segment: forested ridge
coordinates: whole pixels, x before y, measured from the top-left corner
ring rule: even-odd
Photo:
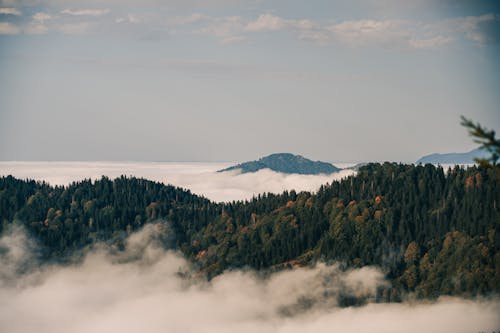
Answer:
[[[466,296],[496,294],[500,291],[500,245],[499,224],[500,174],[497,167],[476,166],[465,169],[458,167],[447,170],[431,165],[411,165],[385,163],[364,165],[354,176],[322,186],[316,193],[291,191],[280,194],[263,194],[245,202],[215,203],[180,188],[142,179],[121,177],[113,180],[104,177],[100,180],[76,182],[68,186],[50,186],[45,183],[19,179],[9,176],[0,178],[0,215],[2,232],[13,223],[22,225],[42,246],[45,260],[63,260],[97,241],[105,241],[120,246],[129,233],[149,223],[158,223],[160,230],[174,229],[175,247],[180,250],[210,277],[229,269],[249,267],[265,271],[313,263],[318,261],[339,262],[345,268],[375,265],[381,268],[390,282],[390,287],[381,289],[378,298],[382,301],[398,301],[402,294],[410,293],[423,298],[433,298],[442,295],[457,295]]]

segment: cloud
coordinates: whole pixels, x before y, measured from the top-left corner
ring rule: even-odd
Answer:
[[[0,22],[0,35],[15,35],[20,33],[21,31],[21,29],[17,26],[8,22]]]
[[[256,32],[267,31],[274,31],[284,29],[288,25],[287,21],[280,17],[270,14],[263,14],[258,17],[257,20],[248,23],[245,28],[246,31]]]
[[[46,21],[52,20],[54,17],[44,12],[38,12],[32,16],[32,21],[24,28],[24,32],[28,34],[43,34],[48,32],[50,28],[46,25]]]
[[[107,14],[111,11],[108,9],[84,9],[76,10],[66,9],[61,11],[61,14],[65,14],[75,16],[102,16]]]
[[[242,33],[244,29],[244,21],[242,17],[238,16],[230,16],[223,18],[214,18],[210,19],[207,25],[198,30],[199,33],[207,35],[213,36],[219,39],[223,42],[237,41],[243,39]]]
[[[22,15],[21,11],[15,8],[0,8],[0,16],[1,14],[8,15],[20,16]]]
[[[222,18],[218,18],[203,16],[202,20],[209,23],[198,32],[219,38],[224,43],[245,40],[248,34],[255,33],[262,33],[274,31],[287,31],[299,34],[299,39],[321,42],[326,41],[324,32],[321,31],[321,27],[318,23],[308,19],[290,20],[268,13],[258,16],[254,21],[240,16],[233,16]]]
[[[307,19],[301,19],[297,20],[287,19],[271,14],[266,13],[259,16],[255,21],[251,21],[246,25],[245,30],[251,32],[256,32],[275,31],[288,29],[290,30],[305,31],[309,31],[315,29],[320,29],[320,23]]]
[[[22,273],[12,271],[7,279],[17,276],[16,283],[0,283],[0,321],[5,332],[77,332],[136,332],[147,327],[148,332],[335,332],[466,332],[495,331],[499,329],[498,314],[500,303],[496,300],[465,300],[453,298],[443,298],[434,303],[370,304],[359,307],[338,308],[337,304],[339,296],[353,294],[370,299],[376,287],[385,283],[379,270],[373,267],[342,271],[337,266],[320,264],[315,267],[287,270],[264,277],[253,271],[234,271],[226,272],[208,281],[194,271],[189,263],[177,252],[163,249],[156,240],[159,228],[150,225],[129,237],[122,253],[102,244],[87,254],[81,263],[66,265],[50,265]],[[0,239],[0,269],[5,272],[14,267],[17,260],[24,262],[24,254],[15,253],[28,238],[17,231]]]
[[[81,180],[88,178],[99,179],[104,175],[113,178],[123,175],[131,175],[178,186],[189,189],[194,193],[205,196],[210,199],[218,201],[226,201],[250,199],[255,195],[266,192],[279,193],[285,190],[310,191],[315,191],[322,185],[347,176],[353,173],[350,169],[329,175],[312,175],[284,174],[265,169],[255,173],[241,174],[237,171],[218,173],[216,171],[232,165],[228,163],[155,163],[99,162],[0,162],[0,175],[6,175],[11,174],[20,178],[31,178],[37,180],[44,180],[54,185],[67,185],[74,181]]]
[[[353,46],[361,46],[374,45],[391,48],[433,49],[442,47],[450,44],[462,38],[474,42],[480,46],[497,39],[495,37],[500,30],[499,16],[492,14],[485,15],[453,18],[429,23],[421,23],[404,20],[362,20],[346,21],[331,25],[325,28],[332,34],[332,38],[340,42]]]
[[[393,46],[404,45],[411,35],[408,29],[406,22],[395,20],[354,20],[352,21],[346,21],[333,25],[327,27],[326,29],[331,32],[334,38],[340,42],[354,46],[378,45],[387,46]]]
[[[437,37],[430,38],[426,39],[411,39],[409,42],[411,47],[417,49],[427,49],[440,47],[448,44],[452,42],[454,39],[450,37],[437,36]]]
[[[125,17],[120,17],[116,19],[115,20],[116,23],[123,23],[125,22],[133,24],[137,24],[142,22],[142,21],[138,16],[131,14],[129,14]]]
[[[329,34],[324,31],[320,31],[316,30],[315,31],[311,30],[307,30],[300,33],[298,36],[299,39],[309,41],[315,42],[321,44],[326,44],[330,41],[330,37]]]
[[[318,24],[308,19],[294,20],[290,20],[271,14],[267,13],[259,16],[255,20],[251,20],[238,16],[232,16],[221,18],[202,16],[193,22],[206,21],[206,25],[199,30],[200,33],[213,36],[218,38],[223,42],[231,42],[243,40],[247,38],[244,34],[255,33],[264,33],[264,32],[285,30],[294,31],[300,31],[305,33],[318,28]]]
[[[492,13],[478,16],[472,16],[447,19],[429,26],[429,28],[447,32],[450,34],[455,34],[460,35],[469,40],[474,42],[479,45],[484,45],[489,43],[498,41],[498,35],[500,32],[500,15]]]
[[[296,33],[299,39],[311,41],[321,44],[337,42],[356,47],[377,46],[388,48],[398,48],[431,49],[445,46],[455,41],[461,36],[478,44],[483,45],[489,42],[497,42],[500,29],[500,16],[495,14],[488,14],[477,16],[460,17],[440,20],[436,22],[424,23],[406,20],[396,19],[376,20],[372,19],[352,20],[341,21],[335,24],[325,25],[320,22],[307,19],[293,20],[287,19],[271,14],[262,14],[256,20],[248,22],[244,28],[244,32],[260,32],[286,30]]]
[[[234,17],[218,18],[204,17],[204,21],[210,22],[199,31],[205,34],[214,36],[222,40],[241,40],[246,39],[248,34],[278,31],[286,31],[296,35],[298,39],[314,42],[318,44],[338,43],[353,47],[364,47],[375,46],[387,48],[429,49],[443,47],[457,40],[457,34],[463,34],[462,30],[466,30],[465,34],[469,39],[480,40],[481,38],[477,33],[478,22],[486,22],[491,19],[491,16],[456,19],[453,28],[453,24],[442,21],[435,24],[425,24],[404,20],[393,19],[381,20],[366,19],[341,21],[334,24],[325,24],[319,20],[301,19],[288,19],[269,13],[265,13],[252,20],[240,16]]]
[[[13,225],[5,228],[2,235],[0,235],[0,288],[6,286],[10,286],[16,283],[19,275],[27,271],[31,270],[32,266],[36,264],[36,243],[27,236],[22,228],[16,225]]]
[[[52,19],[52,16],[46,13],[42,12],[35,13],[32,17],[34,21],[43,22]]]

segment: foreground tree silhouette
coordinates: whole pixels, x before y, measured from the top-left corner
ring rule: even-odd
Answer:
[[[495,130],[489,130],[483,127],[478,123],[474,123],[473,121],[463,116],[461,118],[461,123],[464,127],[468,128],[469,134],[474,137],[474,142],[479,143],[482,149],[490,153],[492,155],[488,158],[477,158],[474,160],[482,166],[491,167],[493,166],[498,168],[500,166],[496,163],[500,157],[500,140],[495,138]]]

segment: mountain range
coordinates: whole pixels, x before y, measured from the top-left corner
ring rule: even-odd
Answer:
[[[416,161],[416,164],[469,164],[475,164],[474,158],[483,158],[487,156],[487,153],[482,150],[478,148],[468,152],[462,153],[442,153],[444,154],[436,153],[432,154],[421,157],[420,159]]]

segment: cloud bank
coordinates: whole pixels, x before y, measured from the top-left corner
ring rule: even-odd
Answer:
[[[185,259],[177,252],[165,250],[155,242],[156,228],[151,225],[128,238],[125,251],[117,252],[107,246],[101,246],[87,254],[80,264],[34,268],[28,272],[20,273],[20,267],[26,267],[27,258],[32,258],[32,246],[20,229],[14,229],[0,238],[0,327],[4,332],[135,332],[143,330],[150,332],[359,332],[491,332],[499,329],[499,301],[478,301],[444,298],[434,303],[370,304],[360,307],[338,308],[336,301],[341,292],[369,297],[373,295],[377,286],[385,283],[382,274],[376,268],[370,267],[342,272],[335,266],[318,265],[314,267],[283,271],[263,278],[250,271],[237,271],[227,272],[209,281],[196,274]]]
[[[351,169],[328,175],[312,175],[284,174],[265,169],[255,173],[240,174],[236,171],[220,173],[215,171],[229,167],[232,163],[147,163],[125,162],[0,162],[0,175],[11,175],[23,179],[28,178],[47,182],[53,185],[67,185],[74,181],[86,179],[100,179],[103,175],[111,178],[115,178],[121,175],[140,177],[181,187],[188,189],[195,193],[216,201],[226,201],[250,199],[260,193],[280,193],[285,190],[308,191],[315,191],[322,185],[342,178],[354,173]]]

